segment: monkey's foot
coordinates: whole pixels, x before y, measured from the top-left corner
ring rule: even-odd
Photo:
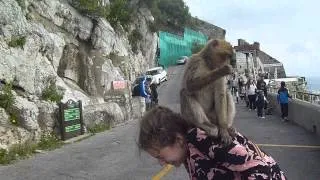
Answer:
[[[233,127],[229,127],[228,130],[229,135],[232,137],[236,137],[237,136],[237,132],[235,128]]]
[[[229,134],[228,130],[226,129],[220,129],[220,132],[219,130],[221,141],[226,145],[228,145],[232,143],[233,142],[232,138]]]
[[[216,137],[218,137],[219,131],[217,127],[208,127],[205,131],[207,132],[209,136]]]

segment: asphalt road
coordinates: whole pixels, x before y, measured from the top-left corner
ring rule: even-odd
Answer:
[[[42,154],[38,154],[26,160],[20,161],[12,165],[6,166],[0,166],[0,179],[3,180],[107,180],[148,180],[161,169],[156,160],[142,152],[140,153],[136,145],[136,139],[138,131],[137,120],[132,120],[109,131],[102,133],[96,135],[77,143],[66,145],[60,149]],[[290,123],[281,123],[278,117],[273,116],[269,116],[264,120],[258,120],[255,115],[255,112],[249,112],[242,103],[237,106],[237,113],[235,121],[235,125],[239,131],[259,144],[268,144],[268,146],[261,148],[269,153],[277,160],[289,179],[294,180],[320,180],[320,149],[308,147],[307,148],[295,147],[271,147],[271,145],[320,145],[319,138],[299,127]],[[168,70],[170,79],[159,87],[159,92],[160,104],[167,106],[176,111],[179,111],[179,92],[183,66],[176,66]],[[172,180],[180,180],[189,179],[183,167],[179,168],[175,168],[163,179]]]

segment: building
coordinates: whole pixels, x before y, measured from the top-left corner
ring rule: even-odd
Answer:
[[[252,43],[254,44],[249,44],[249,43],[242,39],[238,39],[238,45],[234,47],[236,54],[237,70],[239,74],[243,74],[243,73],[250,77],[253,77],[255,80],[258,75],[266,75],[264,76],[268,79],[282,78],[285,78],[286,76],[285,70],[282,63],[277,60],[261,50],[260,49],[260,44],[257,42]]]

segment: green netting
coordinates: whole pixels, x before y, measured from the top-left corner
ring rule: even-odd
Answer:
[[[192,29],[185,28],[184,31],[184,37],[165,32],[160,31],[159,34],[160,53],[159,64],[165,67],[166,68],[171,65],[175,65],[178,58],[182,56],[190,56],[192,55],[192,51],[191,51],[193,43],[196,42],[200,44],[206,44],[208,37],[202,33],[191,30]]]

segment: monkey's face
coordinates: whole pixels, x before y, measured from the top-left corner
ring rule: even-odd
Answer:
[[[233,46],[232,48],[231,44],[223,40],[214,40],[210,42],[213,54],[213,60],[220,65],[230,64],[232,59],[234,55]]]

